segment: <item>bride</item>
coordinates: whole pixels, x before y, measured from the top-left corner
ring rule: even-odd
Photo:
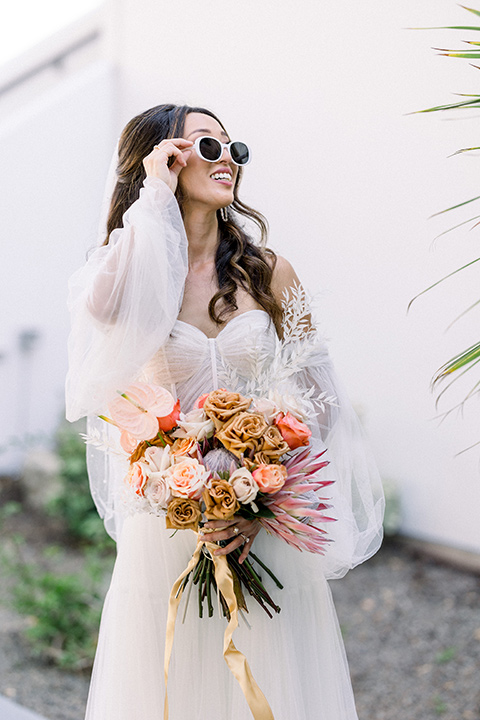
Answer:
[[[226,386],[234,375],[239,392],[252,393],[259,355],[272,366],[271,383],[279,396],[307,409],[314,448],[327,450],[330,465],[321,472],[336,482],[328,489],[335,521],[327,527],[330,542],[324,556],[298,551],[265,531],[258,521],[236,516],[231,521],[208,521],[210,541],[228,540],[220,555],[240,547],[242,561],[253,548],[286,586],[280,592],[266,577],[265,584],[283,610],[271,620],[255,602],[249,603],[248,622],[240,620],[234,644],[247,657],[251,671],[271,707],[271,714],[254,715],[257,720],[353,720],[357,718],[344,648],[327,580],[340,577],[376,552],[380,544],[383,501],[378,475],[363,442],[356,418],[338,386],[324,343],[315,333],[297,276],[288,261],[265,248],[266,222],[261,215],[241,202],[238,192],[244,166],[251,160],[247,144],[232,140],[217,117],[207,109],[161,104],[133,118],[123,130],[114,161],[116,176],[107,193],[109,202],[104,243],[71,279],[69,303],[72,315],[67,386],[67,419],[89,416],[88,464],[92,494],[109,533],[118,541],[118,555],[104,608],[87,709],[86,720],[160,720],[163,716],[165,690],[163,663],[170,588],[189,561],[197,542],[193,533],[167,531],[164,519],[145,512],[125,513],[121,486],[129,464],[114,448],[116,430],[99,419],[118,390],[139,379],[160,384],[180,400],[182,413],[189,412],[199,395]],[[177,621],[168,684],[170,720],[245,720],[252,717],[244,696],[221,656],[225,620],[217,617],[199,619],[192,601],[182,622]],[[286,317],[289,312],[310,339],[294,372],[282,373],[279,358],[286,357]],[[257,245],[247,234],[255,227],[261,232]],[[299,331],[295,346],[297,352],[303,341]]]

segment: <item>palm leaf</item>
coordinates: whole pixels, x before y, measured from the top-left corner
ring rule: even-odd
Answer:
[[[477,215],[450,228],[444,231],[436,236],[435,239],[436,240],[443,236],[464,225],[468,224],[473,221],[479,218],[480,218],[480,215]],[[478,223],[473,226],[474,227],[476,227]]]
[[[475,15],[480,17],[480,11],[466,6],[460,5],[462,8],[474,14]]]
[[[466,148],[460,149],[456,151],[449,156],[450,157],[460,154],[473,151],[480,150],[480,147],[469,147],[471,148]]]
[[[447,377],[453,373],[469,366],[473,363],[475,364],[480,361],[480,341],[466,350],[460,353],[442,366],[437,372],[433,380],[434,385]]]
[[[471,200],[464,201],[448,208],[438,212],[430,216],[432,218],[451,211],[464,206],[470,203],[480,199],[480,195],[475,197],[470,199]]]
[[[455,275],[463,270],[479,261],[480,261],[480,257],[479,257],[462,266],[462,267],[456,269],[439,280],[434,283],[430,286],[419,293],[410,301],[407,307],[407,313],[415,300],[449,278]]]
[[[480,98],[476,98],[478,99],[473,100],[437,106],[413,112],[407,114],[417,114],[449,110],[460,109],[466,109],[474,107],[480,105]]]
[[[437,387],[439,383],[449,380],[437,397],[436,405],[455,382],[480,363],[480,341],[454,356],[438,369],[432,381],[432,386]],[[443,111],[472,109],[480,107],[480,96],[476,94],[468,94],[460,93],[460,101],[424,109],[416,112],[421,113],[439,112]],[[456,50],[440,48],[434,48],[443,56],[471,60],[480,59],[480,41],[468,40],[462,42],[472,47],[470,49]],[[479,261],[480,256],[448,274],[414,297],[409,303],[407,312],[416,299],[436,286]],[[480,379],[468,393],[461,403],[447,412],[444,417],[450,414],[454,409],[463,408],[464,403],[480,392]],[[456,25],[424,29],[480,31],[480,26]],[[480,195],[433,214],[434,217],[463,207],[480,199]],[[456,322],[474,308],[480,305],[480,298],[459,315],[450,323],[449,328]],[[438,237],[457,228],[470,223],[480,217],[477,215],[452,227],[442,233]],[[452,155],[457,155],[480,150],[480,146],[459,149]],[[480,18],[480,10],[461,5],[463,9]],[[471,63],[475,68],[480,69],[480,67]],[[472,229],[480,223],[476,223]]]

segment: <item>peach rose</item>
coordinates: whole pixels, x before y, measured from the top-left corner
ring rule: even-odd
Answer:
[[[289,412],[285,414],[281,413],[275,420],[275,423],[287,444],[291,450],[309,444],[309,439],[312,433],[306,424],[298,420]]]
[[[206,506],[205,515],[207,519],[219,519],[226,520],[231,518],[240,507],[232,487],[228,481],[220,479],[212,479],[208,486],[203,490],[203,499]]]
[[[254,501],[258,493],[259,487],[252,474],[247,468],[239,468],[230,475],[229,481],[239,502],[244,504],[248,504]]]
[[[180,402],[181,401],[177,400],[171,412],[167,415],[162,417],[158,417],[158,425],[160,430],[164,432],[168,432],[178,425],[178,421],[180,416]]]
[[[125,479],[126,484],[140,497],[145,497],[145,487],[149,478],[148,467],[140,462],[134,462],[131,466],[129,471]]]
[[[203,405],[203,409],[207,417],[214,421],[215,430],[218,430],[235,415],[246,410],[251,405],[251,399],[234,392],[228,392],[223,388],[210,392]]]
[[[284,486],[287,476],[287,471],[285,467],[281,465],[260,465],[257,469],[253,471],[252,475],[258,485],[260,491],[267,494],[272,494],[277,492]]]
[[[263,442],[260,449],[264,456],[269,458],[269,462],[280,460],[278,459],[290,450],[289,446],[285,441],[279,429],[274,424],[273,426],[269,426],[263,436]]]
[[[262,414],[258,413],[252,413],[243,411],[237,414],[217,432],[216,438],[231,452],[238,457],[239,457],[248,450],[254,451],[260,448],[261,443],[261,439],[268,426]]]
[[[200,504],[195,500],[178,497],[174,497],[168,505],[166,516],[166,525],[167,529],[179,529],[183,530],[187,529],[198,530],[198,526],[201,516]]]
[[[174,399],[170,392],[160,386],[137,382],[132,384],[114,400],[109,404],[109,410],[113,421],[121,430],[125,430],[138,440],[147,440],[155,436],[158,432],[158,417],[163,417],[171,413],[174,407]]]
[[[197,499],[201,497],[202,491],[205,484],[210,475],[210,471],[206,469],[197,459],[186,457],[180,457],[179,459],[175,458],[174,463],[165,472],[168,483],[172,491],[173,496],[178,497],[185,497]]]

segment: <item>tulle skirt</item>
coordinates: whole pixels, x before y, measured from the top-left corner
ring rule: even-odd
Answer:
[[[248,659],[253,675],[269,702],[276,720],[357,720],[345,652],[329,586],[322,573],[320,559],[293,549],[262,531],[255,540],[254,551],[272,570],[286,587],[281,591],[263,574],[268,590],[283,610],[271,620],[254,600],[247,596],[249,628],[241,617],[233,638],[235,645]],[[190,531],[179,531],[172,538],[163,518],[138,513],[125,521],[111,584],[105,601],[85,720],[162,720],[164,703],[164,648],[168,601],[172,585],[188,563],[196,544],[196,535]],[[251,720],[252,716],[239,686],[227,667],[222,654],[225,619],[215,612],[214,617],[199,619],[196,593],[192,592],[185,619],[182,624],[185,597],[178,612],[168,684],[170,720]]]

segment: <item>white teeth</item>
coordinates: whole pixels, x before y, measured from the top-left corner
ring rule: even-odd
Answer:
[[[231,181],[232,177],[230,173],[220,172],[222,173],[215,173],[211,175],[211,178],[215,180],[219,180],[223,179],[226,180]]]

